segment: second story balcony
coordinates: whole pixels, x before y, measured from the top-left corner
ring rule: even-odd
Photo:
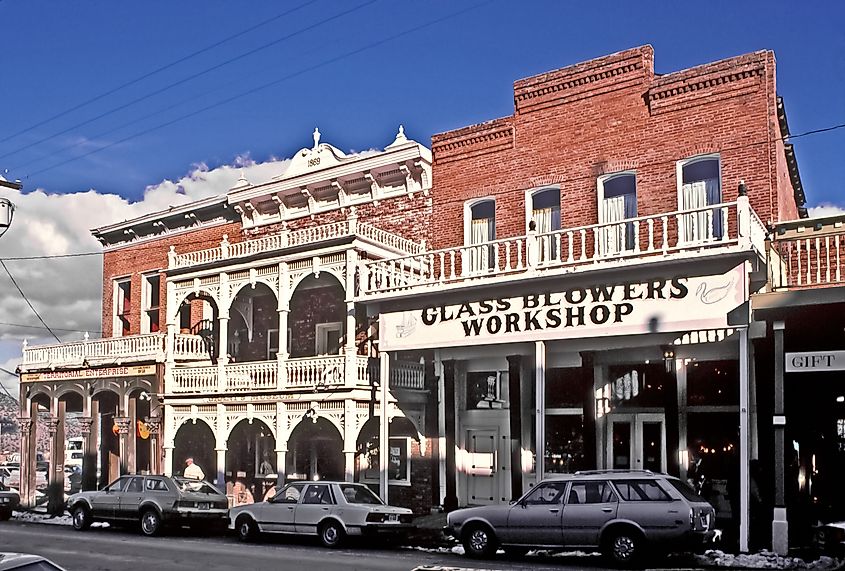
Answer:
[[[623,265],[645,264],[676,259],[693,259],[716,255],[737,254],[765,259],[766,228],[749,204],[747,196],[740,196],[736,201],[712,205],[700,208],[625,219],[610,223],[568,228],[546,233],[529,232],[525,235],[386,259],[361,262],[359,269],[359,295],[364,298],[410,295],[427,291],[501,282],[544,274],[580,272]]]
[[[845,285],[845,214],[823,218],[807,219],[777,224],[772,232],[768,266],[770,270],[771,290],[778,291],[825,288]]]
[[[80,368],[102,365],[122,365],[146,362],[163,362],[165,358],[165,346],[166,336],[163,332],[101,339],[90,339],[86,336],[82,341],[36,346],[31,347],[24,343],[23,356],[20,366],[21,370],[68,368]],[[174,359],[181,361],[201,361],[210,359],[204,339],[196,335],[177,334],[174,343]]]
[[[345,355],[322,355],[311,357],[291,358],[281,361],[263,361],[243,363],[231,363],[223,366],[179,367],[171,369],[164,388],[165,394],[206,396],[213,394],[273,391],[309,391],[369,387],[372,379],[378,375],[378,362],[372,363],[368,356],[354,355],[349,362]],[[424,390],[424,366],[417,362],[392,361],[390,368],[390,387],[397,389]]]
[[[219,246],[213,248],[179,254],[172,246],[168,255],[168,267],[172,270],[242,258],[249,256],[275,252],[282,253],[285,249],[309,245],[316,246],[328,241],[346,239],[355,240],[375,248],[381,255],[390,256],[416,255],[425,251],[425,246],[367,223],[358,221],[354,214],[344,220],[332,223],[312,226],[290,231],[284,230],[259,238],[237,242],[229,242],[225,235]]]

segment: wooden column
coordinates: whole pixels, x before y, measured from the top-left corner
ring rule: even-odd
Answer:
[[[458,508],[457,487],[456,454],[456,421],[455,398],[455,364],[454,360],[443,361],[444,389],[445,419],[445,460],[446,470],[445,479],[446,492],[443,503],[443,507],[447,512]]]
[[[510,453],[511,475],[511,499],[517,499],[523,494],[522,453],[521,438],[522,432],[521,387],[521,373],[522,359],[521,355],[512,355],[507,357],[508,363],[509,409]]]
[[[785,358],[784,353],[784,338],[785,324],[782,320],[773,324],[774,342],[774,377],[773,381],[774,397],[773,423],[774,435],[774,503],[772,526],[772,548],[774,552],[783,555],[787,554],[789,546],[788,536],[789,530],[787,515],[785,480],[786,469],[785,436],[786,423],[784,389]]]

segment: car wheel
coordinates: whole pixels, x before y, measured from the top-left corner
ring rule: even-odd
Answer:
[[[140,520],[140,525],[142,533],[147,536],[156,536],[160,532],[162,524],[161,517],[155,509],[148,509],[142,513]]]
[[[604,554],[613,563],[620,566],[632,566],[640,559],[641,553],[642,540],[638,533],[630,529],[618,529],[610,532],[604,544]]]
[[[493,531],[485,525],[473,525],[463,532],[462,542],[467,555],[474,558],[490,558],[494,556],[496,552],[497,544]]]
[[[344,529],[340,523],[334,520],[329,520],[321,525],[319,529],[319,538],[324,547],[335,548],[342,544],[346,535]]]
[[[248,516],[243,516],[237,520],[236,527],[238,539],[244,542],[253,541],[258,535],[258,529],[256,523]]]
[[[74,508],[72,514],[72,523],[75,530],[82,531],[87,529],[91,526],[92,520],[89,511],[84,505],[79,505]]]

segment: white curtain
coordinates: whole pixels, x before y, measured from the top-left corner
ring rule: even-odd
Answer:
[[[722,215],[720,209],[714,209],[711,211],[703,210],[699,212],[684,215],[681,220],[683,225],[682,235],[685,242],[706,241],[721,237],[723,232]],[[682,186],[681,199],[681,210],[702,209],[708,205],[721,203],[721,197],[719,179],[707,179],[687,183]]]
[[[625,247],[625,224],[619,222],[625,219],[625,194],[604,199],[602,206],[602,219],[604,224],[607,225],[600,234],[603,239],[603,244],[600,244],[600,252],[606,255],[613,255],[622,252]]]
[[[550,233],[560,229],[560,211],[559,207],[547,207],[549,208],[534,209],[532,213],[532,218],[536,224],[536,230],[539,235]],[[539,253],[540,261],[547,261],[551,259],[557,259],[557,238],[554,236],[539,237]]]
[[[494,239],[494,221],[490,218],[482,218],[471,220],[471,231],[470,242],[472,246],[470,254],[471,271],[483,271],[490,267],[492,248],[488,246],[484,247],[480,247],[475,245],[483,244]]]

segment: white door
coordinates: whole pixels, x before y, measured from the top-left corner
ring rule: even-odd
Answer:
[[[331,322],[329,323],[321,323],[316,325],[315,339],[316,343],[316,355],[336,354],[340,354],[341,322]]]
[[[499,431],[487,429],[467,430],[466,444],[467,504],[491,504],[498,503],[499,490],[497,437]]]
[[[664,413],[614,413],[608,416],[608,426],[606,448],[606,467],[612,469],[625,469],[648,470],[655,472],[665,472],[667,453],[666,448],[665,417]]]

